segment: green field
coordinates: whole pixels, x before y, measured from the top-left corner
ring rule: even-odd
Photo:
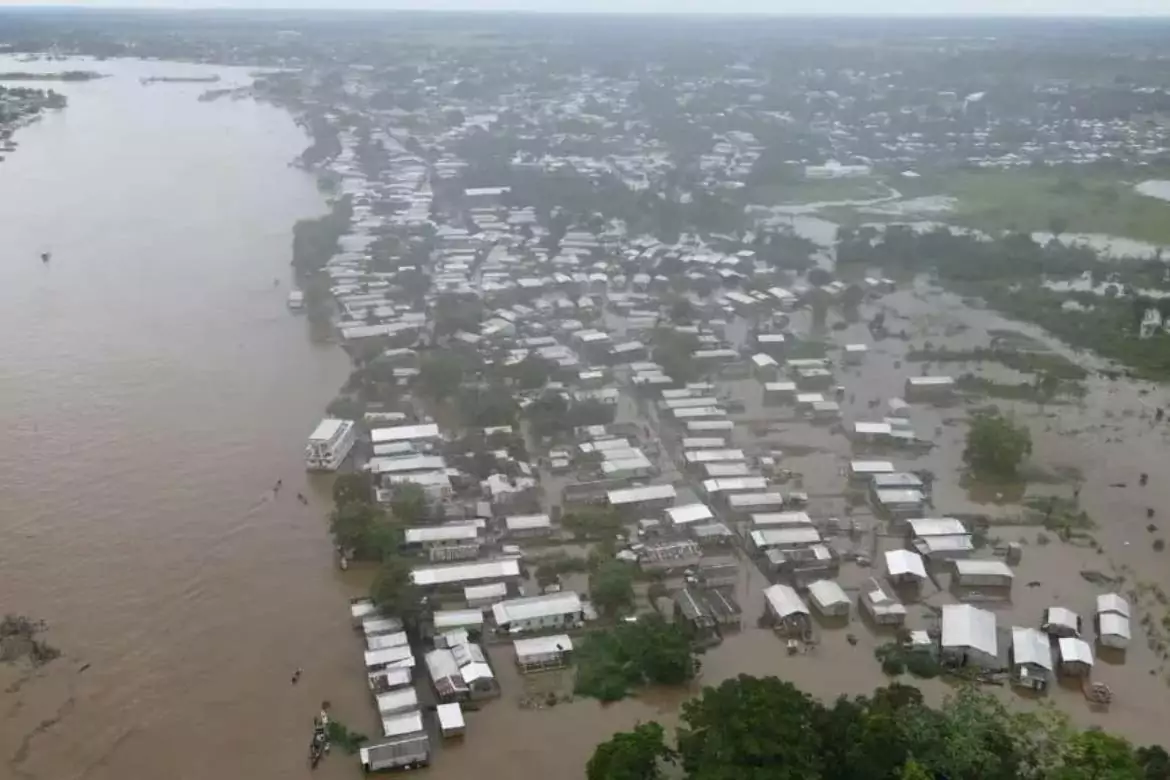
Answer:
[[[1103,171],[1086,167],[1075,168],[1034,168],[986,171],[961,170],[926,175],[919,179],[905,180],[897,185],[907,198],[922,195],[948,195],[957,198],[956,210],[934,218],[991,232],[1007,230],[1089,233],[1099,233],[1126,237],[1157,244],[1170,244],[1170,202],[1138,194],[1132,187],[1138,178],[1123,171]]]

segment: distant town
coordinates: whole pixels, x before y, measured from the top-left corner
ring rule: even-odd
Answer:
[[[1161,512],[1170,496],[1155,468],[1165,446],[1170,332],[1170,25],[1123,22],[889,21],[782,20],[320,15],[242,18],[207,14],[173,37],[159,16],[130,29],[96,15],[64,34],[34,15],[0,39],[12,54],[105,57],[137,56],[255,67],[251,88],[205,91],[203,100],[258,99],[287,109],[310,138],[296,164],[317,177],[329,211],[293,227],[290,316],[304,316],[310,336],[346,350],[353,370],[320,421],[306,420],[305,469],[334,476],[328,527],[338,566],[369,591],[348,604],[371,711],[319,713],[310,753],[353,751],[366,771],[424,767],[455,773],[508,753],[513,771],[547,775],[556,766],[501,747],[491,721],[568,731],[594,699],[611,705],[573,749],[565,776],[711,779],[774,765],[780,777],[1094,778],[1087,755],[1106,755],[1116,778],[1170,777],[1159,725],[1170,713],[1170,627]],[[49,99],[25,96],[11,115],[35,115]],[[635,703],[651,695],[675,702],[655,713]]]

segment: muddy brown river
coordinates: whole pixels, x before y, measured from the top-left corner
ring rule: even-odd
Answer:
[[[197,102],[203,84],[139,84],[139,76],[203,72],[200,68],[159,63],[85,63],[112,77],[63,87],[69,108],[17,133],[18,148],[0,166],[0,431],[0,609],[41,617],[50,624],[49,640],[65,654],[33,677],[0,664],[0,777],[54,780],[118,778],[271,778],[300,776],[316,706],[329,697],[341,708],[365,705],[345,612],[345,590],[335,577],[321,502],[306,510],[294,498],[304,486],[303,440],[346,375],[347,361],[338,348],[311,344],[304,321],[286,310],[292,224],[325,207],[311,177],[287,164],[308,142],[284,111],[250,101]],[[345,776],[354,766],[338,760],[321,775]],[[219,70],[227,81],[247,81],[244,72]],[[298,665],[306,670],[299,687],[288,677]],[[269,490],[279,477],[286,485],[278,499]]]
[[[328,510],[327,484],[308,484],[302,467],[303,440],[346,375],[347,361],[336,347],[313,345],[303,321],[285,309],[291,228],[296,219],[323,211],[313,179],[286,164],[307,144],[303,133],[278,109],[247,100],[198,103],[202,84],[141,84],[150,75],[188,75],[205,69],[156,63],[82,63],[113,78],[63,86],[71,105],[17,136],[21,148],[0,165],[0,610],[22,612],[50,622],[49,639],[65,656],[36,672],[0,665],[0,777],[24,780],[188,779],[309,777],[304,755],[312,716],[328,698],[341,721],[376,734],[374,711],[364,685],[360,641],[350,632],[346,599],[361,592],[368,571],[336,571],[322,515]],[[1035,463],[1045,470],[1079,471],[1082,504],[1097,520],[1099,550],[1054,543],[1028,546],[1002,624],[1035,625],[1043,606],[1066,602],[1086,615],[1095,589],[1076,575],[1091,568],[1169,590],[1165,555],[1150,540],[1170,533],[1166,426],[1152,426],[1150,408],[1169,404],[1160,388],[1094,379],[1082,405],[1010,404],[1035,433]],[[514,672],[508,647],[490,648],[504,695],[473,714],[463,744],[443,747],[429,775],[440,777],[578,777],[597,742],[639,720],[657,718],[670,725],[685,692],[655,693],[605,708],[587,700],[536,711],[516,702],[527,692],[571,688],[568,676],[523,679]],[[911,337],[874,344],[865,367],[846,370],[846,420],[872,418],[867,402],[900,394],[904,378],[924,367],[894,363],[926,340],[957,349],[985,345],[994,330],[1043,336],[934,291],[904,289],[877,305],[888,309],[887,326]],[[858,646],[827,632],[814,654],[788,656],[782,643],[753,622],[761,610],[762,576],[745,566],[740,591],[746,629],[704,657],[702,683],[740,673],[778,674],[828,698],[885,683],[871,650],[878,642],[860,626]],[[1170,713],[1167,658],[1153,651],[1139,622],[1124,664],[1099,663],[1093,677],[1109,683],[1117,697],[1109,713],[1090,713],[1078,691],[1054,690],[1050,699],[1081,725],[1098,724],[1142,743],[1162,741]],[[914,427],[939,445],[919,458],[895,458],[908,468],[931,468],[939,512],[1009,512],[959,484],[963,409],[914,408]],[[817,518],[843,513],[840,471],[851,455],[843,436],[795,423],[775,441],[802,475]],[[316,772],[324,780],[359,776],[356,759],[333,755]],[[1068,495],[1068,479],[1028,485],[1029,492]],[[871,340],[861,324],[832,337],[839,343]],[[1146,596],[1137,609],[1157,623],[1167,611]],[[1168,531],[1147,532],[1145,507],[1154,506]],[[727,390],[758,412],[750,382]],[[246,81],[246,73],[218,68],[224,86]],[[918,683],[936,701],[949,689],[937,681]],[[934,366],[934,374],[984,370],[974,366]],[[741,424],[738,445],[764,447]],[[852,587],[872,573],[858,569],[842,578]],[[1148,487],[1135,488],[1138,472],[1151,473]],[[313,505],[303,508],[293,497],[299,489]]]

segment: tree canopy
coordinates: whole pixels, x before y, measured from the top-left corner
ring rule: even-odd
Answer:
[[[649,767],[646,756],[655,755],[654,771],[676,757],[685,780],[1091,780],[1166,780],[1168,755],[1159,747],[1135,749],[1125,740],[1098,730],[1077,731],[1056,711],[1014,712],[992,695],[964,687],[935,709],[925,704],[916,688],[897,684],[877,689],[870,697],[842,697],[828,707],[784,680],[741,676],[710,688],[684,705],[676,737],[676,754],[654,740],[657,732],[643,724],[634,732],[617,735],[597,749],[596,767]]]
[[[633,689],[646,684],[681,685],[692,679],[696,671],[693,647],[681,626],[667,622],[657,614],[641,616],[634,622],[622,621],[607,629],[592,632],[582,639],[575,653],[576,669],[575,692],[606,701],[620,700]]]
[[[417,525],[425,520],[429,512],[426,495],[423,489],[417,484],[406,482],[395,487],[390,503],[391,510],[396,520],[406,525]]]
[[[963,460],[974,475],[1001,478],[1014,478],[1020,463],[1032,453],[1032,441],[1030,432],[1027,427],[1017,424],[997,411],[978,413],[971,418],[963,456]]]
[[[414,583],[410,576],[411,568],[409,562],[396,556],[391,555],[384,558],[371,589],[371,598],[384,614],[400,618],[407,626],[416,626],[422,611],[422,593]]]
[[[670,761],[674,753],[665,745],[665,733],[661,725],[653,722],[637,725],[631,732],[620,732],[611,739],[599,745],[586,767],[586,780],[658,780],[663,776],[661,771],[662,765]]]
[[[591,575],[589,582],[590,598],[602,613],[613,616],[632,605],[634,597],[633,584],[633,574],[631,565],[617,560],[612,559],[602,563]]]

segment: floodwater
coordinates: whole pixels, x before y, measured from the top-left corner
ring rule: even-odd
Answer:
[[[312,347],[304,322],[285,311],[291,224],[324,208],[310,178],[286,165],[307,141],[282,111],[246,100],[197,103],[204,84],[138,84],[141,75],[202,73],[200,67],[98,62],[111,79],[63,86],[72,104],[16,136],[21,148],[0,166],[0,203],[7,219],[0,268],[0,416],[9,444],[0,455],[0,606],[47,619],[64,657],[35,674],[0,666],[0,776],[32,780],[247,777],[262,780],[307,776],[305,745],[318,702],[328,697],[341,720],[371,734],[377,725],[363,681],[360,641],[349,632],[345,598],[360,591],[360,571],[344,579],[335,571],[323,519],[328,501],[310,489],[311,509],[289,499],[306,488],[300,459],[304,437],[347,372],[341,350]],[[1004,527],[997,535],[1028,540],[1010,607],[997,607],[1002,624],[1037,625],[1042,606],[1064,604],[1088,617],[1095,589],[1076,574],[1082,568],[1126,576],[1125,592],[1141,583],[1169,588],[1165,554],[1153,551],[1145,508],[1170,506],[1170,483],[1156,471],[1169,441],[1150,411],[1169,402],[1161,387],[1093,378],[1078,405],[1007,404],[1034,430],[1034,463],[1044,471],[1080,474],[1080,503],[1097,521],[1097,548],[1036,541],[1036,529]],[[438,752],[433,776],[579,776],[596,743],[642,719],[672,723],[685,692],[656,692],[606,707],[580,700],[548,710],[519,710],[516,701],[528,690],[571,686],[567,675],[520,679],[505,645],[490,650],[504,695],[468,717],[467,738]],[[840,372],[846,421],[875,418],[870,402],[896,396],[910,374],[993,371],[989,366],[907,364],[906,351],[927,341],[957,349],[985,345],[992,336],[1010,330],[1072,355],[1033,328],[1012,323],[920,284],[863,307],[865,318],[885,309],[888,329],[908,335],[874,343],[862,323],[829,332],[836,343],[871,343],[865,365]],[[885,682],[871,651],[881,640],[855,619],[846,629],[825,629],[814,653],[788,656],[781,641],[755,626],[765,579],[746,565],[740,587],[745,629],[705,656],[701,684],[744,673],[782,675],[819,696],[864,693]],[[1146,595],[1136,599],[1133,646],[1123,664],[1099,662],[1093,673],[1117,694],[1109,713],[1091,713],[1080,695],[1055,688],[1050,698],[1082,724],[1097,723],[1142,743],[1161,741],[1170,715],[1166,659],[1147,646],[1167,607]],[[760,411],[757,396],[742,421],[736,445],[789,451],[783,465],[802,474],[814,517],[844,516],[841,470],[853,453],[841,433]],[[1010,497],[967,489],[958,479],[965,409],[915,406],[910,417],[917,431],[939,445],[929,455],[892,458],[902,467],[931,469],[937,510],[1010,516]],[[357,776],[355,760],[335,754],[316,771],[324,779]],[[832,222],[787,214],[801,231],[831,241]],[[749,437],[751,414],[781,423],[773,441]],[[1030,494],[1071,494],[1068,480],[1034,480]],[[875,572],[850,563],[839,579],[854,590]],[[722,390],[747,397],[759,388],[742,380]],[[948,689],[934,681],[922,686],[934,700]],[[913,625],[928,625],[928,609],[915,607]],[[294,668],[305,669],[299,686],[288,682]],[[798,313],[793,329],[807,331],[807,316]],[[1143,489],[1135,483],[1143,470],[1154,476]]]
[[[258,780],[304,776],[312,716],[327,697],[343,717],[370,707],[362,687],[360,650],[348,628],[345,583],[337,581],[324,521],[325,501],[305,487],[302,443],[348,370],[341,350],[312,346],[303,320],[286,311],[292,224],[325,209],[311,177],[287,164],[308,142],[285,112],[250,100],[197,102],[204,89],[248,81],[246,71],[221,69],[221,84],[139,84],[140,76],[208,72],[197,66],[127,62],[0,63],[0,70],[88,68],[111,74],[106,80],[53,86],[69,96],[69,106],[16,133],[19,148],[0,164],[0,208],[4,216],[0,279],[0,426],[6,437],[0,464],[0,609],[44,618],[50,624],[49,640],[65,654],[35,674],[0,664],[0,777],[28,780],[246,777]],[[320,777],[350,776],[352,761],[327,760]],[[295,492],[309,492],[315,506],[301,507]],[[299,686],[289,685],[295,667],[305,668]],[[285,481],[279,497],[270,490],[277,479]]]
[[[1170,180],[1147,180],[1136,185],[1135,190],[1140,194],[1164,200],[1170,201]]]

